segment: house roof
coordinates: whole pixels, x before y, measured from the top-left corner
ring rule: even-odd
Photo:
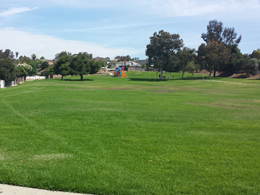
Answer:
[[[148,62],[148,60],[146,59],[144,60],[137,60],[136,62],[141,65],[143,64],[147,64]]]

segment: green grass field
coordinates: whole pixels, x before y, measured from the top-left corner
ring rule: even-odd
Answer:
[[[128,78],[113,78],[105,76],[85,76],[84,81],[80,81],[78,77],[65,77],[65,80],[55,79],[29,82],[13,87],[0,90],[0,183],[63,191],[98,194],[119,194],[123,195],[150,194],[228,194],[232,195],[243,194],[260,195],[260,80],[253,80],[218,78],[203,81],[201,75],[196,75],[192,81],[190,74],[185,74],[185,80],[180,80],[181,74],[173,73],[174,79],[155,80],[155,73],[141,72],[127,72]]]

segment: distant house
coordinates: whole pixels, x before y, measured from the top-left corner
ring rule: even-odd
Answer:
[[[136,62],[141,65],[146,64],[148,64],[148,60],[146,59],[144,60],[137,60]]]
[[[115,67],[116,65],[116,68],[125,66],[129,66],[130,68],[133,67],[140,67],[142,66],[138,63],[134,61],[118,61],[120,62],[116,62]]]
[[[41,60],[42,62],[46,62],[44,61],[48,62],[49,66],[53,66],[54,62],[54,60],[42,59]],[[41,68],[41,64],[38,64],[38,67]]]

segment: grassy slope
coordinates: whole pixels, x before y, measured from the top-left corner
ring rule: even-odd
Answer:
[[[149,73],[128,72],[128,76],[135,79],[112,78],[104,76],[87,76],[84,81],[78,81],[79,77],[67,77],[67,80],[50,80],[27,82],[19,86],[0,90],[0,183],[4,183],[41,188],[66,191],[101,194],[260,194],[260,188],[260,158],[259,154],[260,142],[259,81],[218,78],[210,81],[194,80],[180,80],[180,74],[174,74],[175,80],[169,80],[154,82],[141,78],[149,78]],[[151,78],[155,77],[154,73],[150,73]]]

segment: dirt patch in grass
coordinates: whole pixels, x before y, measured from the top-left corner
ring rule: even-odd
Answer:
[[[83,89],[66,89],[64,90],[76,91],[80,91],[89,90],[91,89],[85,89],[81,88]]]
[[[0,161],[4,161],[5,159],[4,155],[0,152]]]
[[[45,161],[60,160],[64,160],[72,157],[72,154],[67,154],[59,153],[57,154],[51,154],[39,155],[35,155],[32,159],[32,160],[37,161]]]
[[[67,108],[64,110],[75,111],[105,111],[120,112],[126,112],[126,111],[118,109],[108,108],[88,108],[84,109],[80,108]]]
[[[260,79],[260,74],[256,74],[258,75],[251,76],[246,79]]]
[[[10,160],[10,156],[8,156],[6,152],[2,151],[0,151],[0,161],[3,161]]]
[[[160,93],[171,93],[171,91],[167,90],[156,90],[153,92]]]
[[[130,90],[132,89],[126,88],[103,88],[106,90]]]
[[[246,73],[235,73],[235,74],[233,74],[233,75],[229,76],[229,78],[249,78],[251,76],[246,74]],[[252,76],[252,75],[251,75]]]
[[[214,102],[216,103],[188,103],[186,104],[201,106],[213,107],[218,108],[233,109],[252,109],[252,106],[241,105],[237,105],[227,104],[220,103]]]
[[[32,111],[34,112],[24,113],[25,116],[29,117],[36,116],[40,114],[42,114],[38,111]]]
[[[232,100],[232,102],[241,103],[260,103],[260,100],[256,100],[244,99],[236,99]]]

